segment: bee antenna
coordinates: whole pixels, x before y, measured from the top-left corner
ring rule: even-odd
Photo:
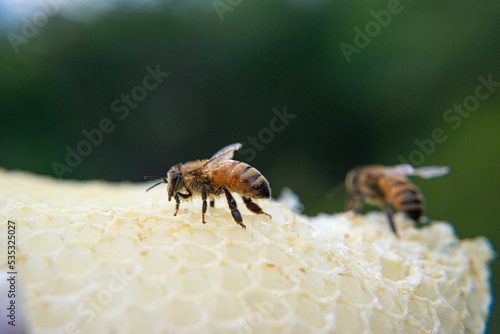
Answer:
[[[159,185],[163,183],[167,183],[168,185],[168,182],[165,177],[157,176],[145,176],[144,179],[161,179],[161,181],[155,184],[147,189],[146,192]]]
[[[166,179],[162,176],[145,176],[144,179]]]

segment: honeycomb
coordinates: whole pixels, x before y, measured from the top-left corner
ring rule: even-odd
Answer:
[[[293,212],[284,204],[275,200],[259,201],[264,210],[273,216],[254,215],[238,202],[247,229],[243,229],[233,221],[225,199],[218,199],[215,208],[208,209],[206,226],[201,223],[201,199],[182,203],[178,215],[173,217],[175,203],[167,201],[166,192],[159,187],[145,194],[146,184],[62,181],[21,172],[0,171],[0,269],[7,272],[7,220],[16,222],[18,289],[18,317],[25,317],[30,333],[56,333],[395,333],[484,333],[491,303],[489,262],[493,259],[492,247],[485,237],[459,241],[450,223],[436,222],[419,229],[401,215],[395,215],[402,235],[397,239],[391,231],[384,215],[377,213],[356,216],[349,213],[327,214],[309,217]]]

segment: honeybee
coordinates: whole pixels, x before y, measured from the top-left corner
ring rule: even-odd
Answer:
[[[385,211],[392,230],[397,236],[398,233],[393,220],[391,205],[397,212],[404,212],[406,216],[416,221],[422,217],[424,210],[424,198],[419,188],[412,183],[406,176],[419,176],[423,178],[430,178],[442,176],[450,172],[449,167],[439,166],[435,166],[416,168],[408,164],[403,164],[395,166],[389,167],[377,165],[358,168],[351,170],[346,177],[345,183],[348,194],[346,204],[346,210],[353,210],[358,214],[365,202],[378,206]]]
[[[224,147],[207,160],[199,160],[176,164],[170,168],[166,177],[156,176],[146,176],[145,179],[157,179],[162,180],[146,190],[150,190],[160,184],[167,183],[168,200],[175,199],[176,203],[175,216],[178,212],[181,200],[186,200],[194,196],[202,196],[202,223],[205,224],[205,214],[207,210],[207,198],[210,197],[210,206],[214,207],[215,201],[214,197],[220,196],[224,193],[234,221],[242,227],[246,228],[231,192],[240,194],[247,208],[255,214],[263,214],[272,217],[266,213],[252,199],[270,198],[271,192],[268,180],[256,169],[245,163],[237,161],[231,159],[236,151],[243,147],[239,142]]]

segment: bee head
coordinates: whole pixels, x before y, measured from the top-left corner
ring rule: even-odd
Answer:
[[[359,170],[357,169],[356,169],[349,171],[346,177],[345,184],[346,188],[348,192],[351,191],[355,190],[357,187],[359,174]]]
[[[168,200],[170,201],[171,199],[180,188],[183,184],[182,179],[182,177],[179,166],[175,166],[171,168],[167,174],[168,180]]]

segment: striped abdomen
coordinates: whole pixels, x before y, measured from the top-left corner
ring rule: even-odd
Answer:
[[[405,177],[401,176],[384,176],[379,178],[379,187],[387,202],[393,206],[396,211],[405,213],[410,218],[416,221],[423,215],[424,207],[424,200],[419,189]]]
[[[271,192],[269,183],[263,175],[256,169],[245,163],[232,160],[228,160],[219,164],[218,168],[212,173],[212,184],[217,188],[224,185],[231,191],[247,197],[256,198],[270,198]]]

